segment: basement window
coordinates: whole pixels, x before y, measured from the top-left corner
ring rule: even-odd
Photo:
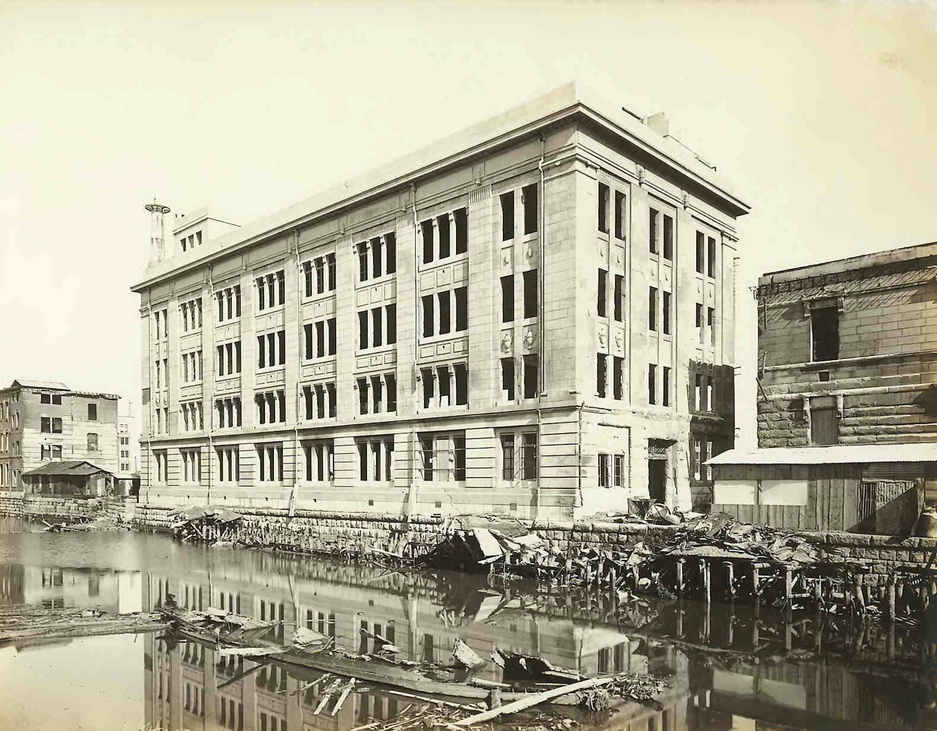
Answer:
[[[812,309],[810,313],[812,346],[812,361],[819,362],[835,360],[839,358],[840,339],[839,332],[839,311],[837,307],[823,307],[825,308]]]
[[[522,188],[522,201],[524,212],[524,233],[529,234],[536,233],[538,229],[538,214],[539,210],[538,203],[538,184],[533,184]]]
[[[500,196],[502,224],[502,240],[505,241],[513,240],[514,236],[514,192],[511,191]]]
[[[501,276],[502,323],[514,322],[514,275]]]
[[[538,316],[538,281],[537,283],[538,270],[534,269],[523,272],[524,296],[524,318],[530,318]]]
[[[603,183],[598,183],[598,230],[603,233],[609,233],[609,213],[610,191],[609,186]]]

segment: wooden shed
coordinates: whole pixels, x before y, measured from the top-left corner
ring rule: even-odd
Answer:
[[[709,460],[714,480],[713,512],[726,512],[745,522],[760,523],[791,530],[844,531],[885,535],[907,535],[912,533],[924,502],[937,503],[937,443],[849,445],[762,449],[750,451],[730,450]]]

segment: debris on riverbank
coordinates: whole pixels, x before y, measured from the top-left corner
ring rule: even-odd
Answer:
[[[115,615],[95,609],[50,609],[28,605],[0,606],[0,647],[12,644],[22,646],[37,642],[90,636],[158,631],[166,627],[166,623],[158,614],[138,613]]]
[[[183,542],[196,542],[214,544],[223,543],[232,544],[236,538],[238,525],[242,519],[241,515],[231,510],[224,508],[206,508],[196,506],[169,512],[174,520],[170,529],[172,536]]]
[[[123,521],[118,515],[103,514],[96,518],[81,517],[66,521],[51,523],[43,521],[46,526],[46,532],[58,533],[63,532],[112,531],[119,530],[130,530],[131,526]]]

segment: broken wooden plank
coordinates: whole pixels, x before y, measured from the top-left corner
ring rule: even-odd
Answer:
[[[345,701],[357,682],[357,678],[351,678],[349,682],[344,687],[330,715],[335,718]]]
[[[247,656],[258,657],[285,653],[289,648],[281,647],[226,647],[218,649],[218,653],[220,657],[235,656]]]
[[[557,697],[584,690],[606,685],[614,681],[615,677],[606,677],[585,680],[541,693],[533,694],[529,697],[469,717],[454,723],[458,727],[465,727],[517,712],[540,704]]]

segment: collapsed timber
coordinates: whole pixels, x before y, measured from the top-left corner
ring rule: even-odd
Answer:
[[[248,521],[230,511],[195,508],[177,512],[172,533],[183,540],[225,544],[319,556],[352,563],[361,561],[390,568],[428,568],[487,574],[493,586],[516,581],[531,581],[544,593],[574,588],[600,593],[614,592],[623,600],[640,595],[810,611],[919,624],[937,591],[937,569],[932,556],[927,565],[897,568],[881,582],[869,562],[846,556],[836,549],[818,547],[802,536],[767,526],[740,523],[727,515],[675,515],[653,505],[641,516],[620,516],[618,521],[669,524],[671,529],[650,533],[637,544],[598,548],[569,541],[564,547],[515,521],[493,518],[485,528],[485,517],[474,516],[471,528],[447,526],[431,545],[409,541],[406,532],[395,533],[380,548],[374,540],[328,540],[290,522],[286,532],[271,530],[263,519]]]
[[[158,631],[165,628],[166,622],[158,614],[138,613],[114,615],[95,609],[52,609],[26,605],[0,606],[0,647],[13,644],[19,647],[66,639],[91,636]]]
[[[300,691],[312,689],[317,701],[314,716],[326,712],[335,717],[350,693],[367,691],[369,684],[410,701],[410,705],[396,718],[393,729],[463,727],[525,712],[540,705],[556,703],[581,707],[593,712],[613,710],[616,700],[655,706],[655,697],[667,687],[663,679],[651,675],[623,674],[586,678],[575,671],[557,667],[538,657],[496,649],[489,659],[482,658],[463,641],[457,640],[452,651],[452,662],[447,665],[431,661],[414,662],[395,657],[402,651],[381,635],[361,630],[374,643],[375,651],[355,654],[335,647],[331,637],[303,627],[296,628],[289,644],[284,644],[280,623],[260,620],[213,608],[202,611],[180,609],[172,596],[158,609],[170,625],[169,637],[211,646],[221,658],[235,656],[258,662],[287,666],[291,673],[310,673]],[[556,718],[536,712],[537,716],[511,719],[526,728],[558,729],[571,727],[570,718]],[[502,668],[498,682],[474,676],[491,662]]]

